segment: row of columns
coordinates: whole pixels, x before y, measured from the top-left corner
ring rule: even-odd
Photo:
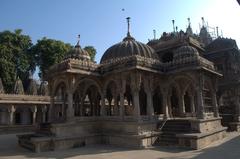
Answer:
[[[20,113],[24,113],[21,116],[23,117],[21,122],[23,123],[21,124],[27,124],[31,121],[30,120],[27,114],[28,113],[32,113],[32,124],[34,125],[36,124],[37,110],[38,112],[37,106],[33,106],[30,108],[31,112],[26,112],[26,110],[22,110],[24,111]],[[15,118],[16,110],[16,106],[12,105],[11,106],[7,108],[8,118],[8,123],[5,124],[14,125],[15,123]],[[47,106],[43,106],[41,110],[42,110],[42,118],[42,122],[46,122],[46,116],[47,110]]]
[[[206,118],[205,117],[204,107],[203,90],[203,77],[201,74],[199,77],[199,81],[197,91],[197,108],[196,112],[197,118],[202,119]],[[133,113],[134,117],[139,118],[140,116],[139,94],[140,87],[136,85],[139,85],[138,81],[135,81],[132,91],[134,107],[134,109]],[[154,112],[152,97],[151,83],[150,79],[147,84],[147,86],[145,90],[147,95],[147,115],[149,116],[153,116]],[[67,120],[71,120],[74,116],[73,99],[73,93],[71,88],[67,93],[68,95],[68,99]],[[124,96],[126,80],[122,80],[121,87],[122,85],[122,87],[119,92],[120,98],[120,106],[119,115],[123,117],[125,112],[124,107]],[[169,116],[169,106],[167,89],[165,88],[163,92],[163,98],[162,104],[165,117],[166,118],[170,117]],[[212,101],[214,109],[214,115],[215,117],[219,117],[217,101],[216,96],[216,92],[213,92],[212,97]],[[105,116],[106,115],[105,104],[105,92],[101,92],[101,108],[100,112],[101,116]],[[180,113],[183,114],[185,113],[184,96],[183,94],[181,97],[180,95],[180,104],[179,102],[180,109]],[[195,113],[195,108],[194,97],[193,95],[190,95],[191,107],[191,111]],[[51,99],[51,106],[49,107],[52,107],[53,102]],[[51,112],[52,108],[51,110],[50,108],[50,114]]]

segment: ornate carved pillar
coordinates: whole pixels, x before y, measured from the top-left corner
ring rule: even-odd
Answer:
[[[147,96],[147,115],[151,117],[153,117],[154,113],[153,103],[152,99],[153,100],[152,94],[153,88],[153,83],[152,79],[153,80],[151,76],[149,79],[148,78],[145,84],[145,88]]]
[[[14,114],[16,110],[15,106],[13,105],[11,105],[9,109],[8,107],[9,117],[9,123],[10,125],[14,125],[15,124],[14,121]]]
[[[197,118],[202,119],[206,118],[205,117],[204,110],[204,106],[203,91],[203,81],[204,83],[203,79],[203,75],[201,72],[199,75],[199,80],[197,90],[197,105],[198,103],[197,110]]]
[[[75,79],[71,74],[68,81],[69,88],[68,86],[67,95],[68,95],[67,97],[68,105],[67,109],[67,113],[66,116],[67,114],[67,119],[68,121],[72,119],[74,116],[73,100],[73,88],[75,81]]]
[[[194,95],[190,95],[190,102],[191,106],[190,104],[191,108],[191,112],[194,113],[195,113],[195,106],[194,99]]]
[[[147,92],[147,112],[148,116],[153,116],[154,114],[153,104],[152,99],[152,93],[149,89]]]
[[[119,116],[124,117],[124,111],[125,113],[124,104],[124,93],[122,92],[120,92],[120,107]]]
[[[42,107],[42,122],[45,123],[46,122],[46,118],[47,106],[46,105]]]
[[[72,120],[70,119],[74,117],[73,102],[73,93],[70,91],[68,91],[68,99],[66,100],[68,100],[67,115],[67,120]]]
[[[132,74],[131,79],[131,87],[133,98],[134,109],[133,112],[134,117],[138,120],[140,119],[140,112],[139,97],[140,84],[141,80],[140,74],[136,73],[137,74]]]
[[[36,116],[37,110],[37,106],[33,106],[33,108],[31,108],[32,114],[32,124],[35,125],[36,123]]]
[[[168,101],[168,93],[166,87],[164,90],[163,88],[162,97],[163,95],[162,101],[163,99],[162,104],[163,108],[164,118],[167,118],[165,119],[169,118],[169,114]]]
[[[124,94],[126,90],[126,79],[123,77],[122,77],[119,85],[120,91],[119,89],[120,100],[119,115],[120,116],[121,116],[123,120],[125,113],[125,111],[124,98]]]
[[[114,114],[115,116],[119,115],[118,104],[117,95],[115,93],[114,98],[114,104],[113,108]]]
[[[133,92],[133,96],[134,110],[134,116],[137,118],[141,117],[140,116],[140,112],[139,97],[139,90],[134,90]]]
[[[185,113],[185,107],[184,94],[180,94],[179,100],[180,112],[180,116],[182,116],[183,117]]]
[[[218,105],[217,101],[216,92],[213,92],[212,96],[212,100],[214,112],[214,117],[219,117],[219,112]]]
[[[50,104],[48,112],[48,122],[52,122],[53,120],[53,115],[52,111],[54,106],[54,98],[51,94],[50,99]]]
[[[105,96],[106,92],[104,90],[101,94],[101,106],[100,115],[102,116],[106,116],[106,112],[105,103]]]
[[[85,98],[84,100],[85,96],[81,96],[80,98],[81,102],[80,107],[80,116],[81,116],[85,115],[83,114],[84,110],[83,112],[84,106],[84,102]]]

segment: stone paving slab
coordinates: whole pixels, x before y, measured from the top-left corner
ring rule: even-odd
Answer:
[[[236,159],[240,158],[240,140],[239,133],[235,132],[236,133],[228,133],[228,136],[223,140],[217,143],[215,143],[204,149],[198,150],[191,150],[183,149],[175,147],[157,147],[146,149],[137,149],[121,148],[112,146],[98,145],[84,147],[60,151],[45,152],[39,153],[34,153],[22,148],[17,145],[17,141],[16,134],[0,135],[0,159],[10,159],[37,158],[41,159],[54,158],[60,159],[64,158],[79,159],[186,159],[190,158],[197,159]]]

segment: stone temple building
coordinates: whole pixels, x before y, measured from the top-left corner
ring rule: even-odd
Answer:
[[[81,48],[79,40],[76,45],[61,62],[49,68],[47,77],[49,105],[44,100],[40,102],[45,103],[47,115],[38,126],[36,133],[18,136],[20,145],[37,152],[77,147],[92,144],[106,144],[135,147],[144,147],[162,145],[187,147],[197,149],[204,147],[215,141],[220,140],[225,137],[227,127],[231,130],[238,130],[240,109],[238,89],[239,51],[234,40],[218,37],[214,40],[210,35],[206,26],[202,25],[199,35],[193,34],[190,22],[186,32],[182,31],[164,32],[160,38],[151,40],[146,44],[137,41],[130,33],[129,18],[128,19],[128,29],[126,37],[121,41],[108,48],[103,55],[99,64],[91,61],[87,51]],[[32,105],[38,105],[32,101]]]
[[[16,80],[12,94],[5,94],[4,87],[0,77],[0,134],[4,133],[17,132],[31,131],[35,130],[35,124],[45,122],[48,120],[47,112],[50,104],[50,99],[48,95],[48,87],[46,82],[42,82],[38,88],[35,80],[29,78],[28,87],[25,91],[22,82],[19,78]]]

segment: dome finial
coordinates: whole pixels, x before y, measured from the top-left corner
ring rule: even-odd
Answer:
[[[202,21],[202,27],[205,27],[205,22],[204,17],[201,17]]]
[[[187,17],[189,27],[191,27],[191,24],[189,16],[188,19]]]
[[[153,30],[154,40],[156,39],[156,30],[155,29]]]
[[[80,46],[80,34],[78,34],[78,38],[77,36],[78,41],[76,46]]]
[[[130,17],[125,18],[127,19],[128,28],[127,32],[127,36],[130,37]]]
[[[122,40],[124,41],[135,40],[130,34],[130,17],[125,18],[127,19],[127,26],[128,24],[127,32],[127,36]]]
[[[175,32],[175,20],[172,20],[173,30],[174,34]]]
[[[80,48],[80,34],[78,34],[77,38],[78,40],[76,46],[75,44],[75,48]]]

